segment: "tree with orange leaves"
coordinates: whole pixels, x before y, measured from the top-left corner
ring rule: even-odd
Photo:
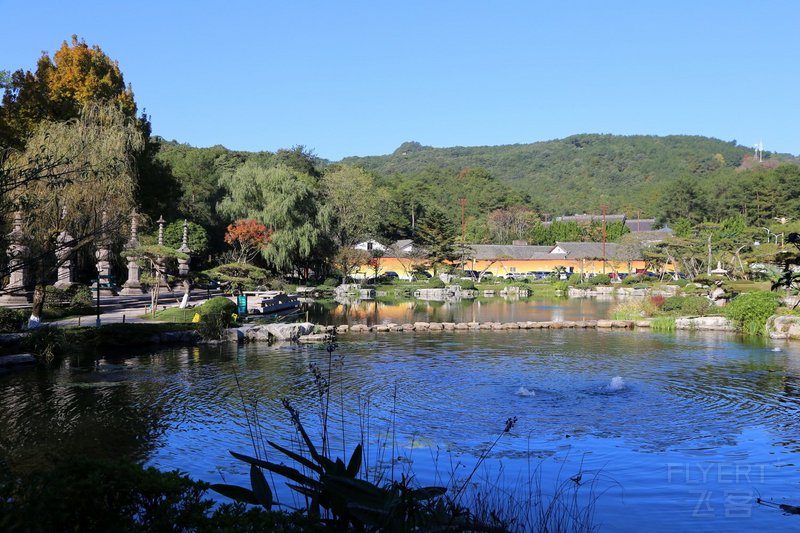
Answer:
[[[64,121],[77,118],[86,104],[99,101],[111,102],[120,107],[125,116],[134,119],[137,109],[131,87],[126,85],[118,63],[110,58],[97,46],[90,46],[73,34],[70,45],[65,40],[52,59],[46,52],[39,58],[35,72],[20,70],[15,72],[3,83],[5,90],[0,107],[0,147],[23,149],[26,141],[38,124],[44,120],[55,121]]]
[[[226,234],[224,238],[225,242],[233,247],[237,263],[249,263],[255,259],[271,240],[271,230],[254,219],[241,219],[233,224],[228,225]]]

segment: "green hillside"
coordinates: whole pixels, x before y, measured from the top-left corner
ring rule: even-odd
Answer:
[[[433,148],[413,142],[404,143],[392,155],[344,158],[343,162],[358,165],[382,175],[409,175],[434,168],[456,170],[468,167],[482,167],[500,181],[529,194],[537,209],[554,215],[581,212],[597,212],[601,203],[608,204],[611,210],[632,213],[641,208],[643,214],[655,215],[657,192],[670,181],[686,176],[702,179],[721,169],[738,167],[753,150],[738,144],[700,136],[626,136],[583,134],[562,139],[528,144],[476,147]]]

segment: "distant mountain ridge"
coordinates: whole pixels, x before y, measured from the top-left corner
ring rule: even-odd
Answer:
[[[458,170],[477,167],[484,168],[500,181],[531,195],[534,204],[544,211],[559,214],[599,211],[599,204],[607,204],[611,211],[652,213],[658,190],[680,177],[691,176],[701,181],[722,169],[735,169],[752,156],[752,149],[727,141],[700,136],[676,135],[668,136],[589,134],[580,134],[561,139],[525,144],[493,146],[434,148],[415,142],[405,142],[390,155],[344,158],[341,162],[360,166],[384,176],[417,174],[432,168]],[[797,158],[765,154],[769,158],[793,161]]]

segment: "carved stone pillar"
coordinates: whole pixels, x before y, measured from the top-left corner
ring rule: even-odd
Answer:
[[[178,258],[178,267],[179,275],[184,278],[183,283],[184,291],[188,293],[190,289],[190,285],[189,280],[185,277],[189,275],[190,268],[189,266],[191,259],[188,255],[192,252],[188,244],[188,221],[184,220],[183,226],[182,245],[177,251],[187,255],[186,259]]]
[[[25,245],[26,235],[22,230],[23,222],[23,215],[21,211],[16,211],[12,230],[8,235],[8,240],[9,244],[7,250],[9,261],[9,283],[3,290],[0,296],[0,304],[9,305],[17,305],[30,303],[32,301],[29,295],[25,289],[26,266],[24,260],[29,248]]]
[[[134,209],[131,214],[131,235],[124,248],[126,253],[125,257],[127,261],[128,277],[120,293],[122,295],[140,295],[146,292],[142,287],[140,280],[140,268],[137,261],[138,257],[133,254],[132,250],[138,248],[140,244],[138,238],[138,215]]]
[[[156,258],[154,267],[160,274],[160,280],[159,287],[167,289],[171,289],[167,280],[166,265],[166,257],[161,256]],[[158,246],[164,246],[164,224],[166,222],[161,215],[157,223],[159,224],[158,237]]]
[[[70,287],[74,284],[74,270],[71,259],[72,251],[72,247],[74,244],[74,238],[67,232],[66,227],[59,234],[56,239],[56,250],[55,252],[58,264],[57,280],[54,286],[60,289],[66,289]],[[63,208],[62,215],[62,220],[66,220],[66,207]]]

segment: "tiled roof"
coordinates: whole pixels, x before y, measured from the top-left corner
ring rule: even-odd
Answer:
[[[556,217],[555,221],[564,222],[576,222],[580,224],[589,224],[593,222],[602,222],[604,218],[602,214],[576,214],[574,215]],[[608,214],[604,216],[607,223],[625,221],[625,215],[619,214]]]
[[[603,259],[603,243],[593,242],[557,242],[556,245],[565,251],[567,259]],[[615,243],[605,243],[605,259],[615,258],[619,245]]]
[[[655,219],[629,219],[625,221],[626,226],[633,232],[645,232],[654,231]]]
[[[522,246],[516,245],[473,244],[468,246],[472,252],[470,259],[481,260],[512,259],[520,260],[541,259],[551,259],[564,256],[555,255],[551,255],[552,246],[544,246],[526,245]]]

